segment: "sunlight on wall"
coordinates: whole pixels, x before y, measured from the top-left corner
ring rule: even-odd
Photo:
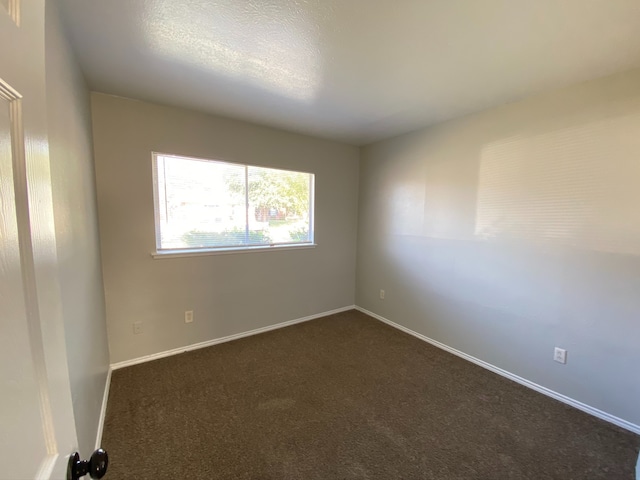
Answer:
[[[194,1],[168,2],[152,2],[147,16],[145,36],[153,49],[170,59],[182,61],[186,64],[229,77],[295,100],[310,101],[314,99],[319,86],[320,74],[319,55],[317,51],[317,31],[310,23],[301,9],[290,8],[286,11],[270,11],[265,15],[262,11],[245,4],[230,2],[206,2]]]
[[[640,115],[615,118],[531,136],[519,135],[486,145],[482,150],[479,173],[475,235],[484,239],[541,241],[607,252],[640,254],[640,159],[636,156],[640,148]]]

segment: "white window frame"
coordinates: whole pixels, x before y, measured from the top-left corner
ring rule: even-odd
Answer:
[[[153,258],[168,258],[243,253],[306,249],[314,248],[318,245],[314,242],[315,234],[315,174],[309,172],[241,163],[215,159],[157,152],[152,151],[153,198],[155,237],[155,251],[151,253]],[[302,173],[310,175],[309,208],[309,242],[300,242],[224,247],[204,247],[163,249],[160,244],[161,240],[161,224],[159,206],[159,194],[157,168],[157,157],[168,157],[191,160],[216,162],[245,167],[245,173],[249,167],[266,168],[290,172]],[[248,206],[248,188],[246,194],[246,202]]]

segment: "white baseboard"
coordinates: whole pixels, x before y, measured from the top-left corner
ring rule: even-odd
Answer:
[[[339,313],[346,311],[355,309],[355,305],[351,305],[340,308],[284,322],[244,332],[210,340],[190,345],[137,358],[111,364],[111,370],[114,370],[139,364],[203,348],[259,334],[312,320],[326,316]]]
[[[531,389],[606,421],[637,434],[640,435],[640,426],[632,423],[571,398],[516,375],[470,355],[425,336],[356,305],[355,309],[393,327],[428,343],[473,363]]]
[[[109,367],[108,369],[103,396],[96,438],[96,442],[95,449],[101,448],[103,430],[104,428],[104,424],[110,387],[112,371],[112,367]]]

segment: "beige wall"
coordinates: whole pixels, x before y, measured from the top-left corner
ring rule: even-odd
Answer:
[[[640,70],[549,93],[366,147],[361,159],[356,304],[427,336],[529,380],[640,426],[640,384],[638,380],[640,321]],[[568,362],[565,366],[552,361],[554,345],[568,349]],[[386,289],[386,300],[379,300],[379,289]]]
[[[100,94],[92,94],[92,108],[103,268],[107,308],[108,335],[112,362],[118,362],[348,306],[354,304],[359,149],[354,147],[222,118]],[[316,185],[315,210],[315,239],[318,246],[312,249],[175,258],[153,259],[150,254],[155,248],[151,151],[314,172]],[[184,310],[194,310],[195,322],[184,324]],[[132,323],[142,320],[144,332],[134,336]]]
[[[89,92],[65,38],[54,3],[46,2],[46,68],[48,128],[58,265],[71,391],[79,447],[84,459],[94,450],[109,361],[109,355],[106,337],[105,308],[99,248],[94,167],[92,154]]]

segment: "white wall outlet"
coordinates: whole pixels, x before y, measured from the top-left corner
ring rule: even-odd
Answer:
[[[379,298],[382,300],[386,299],[385,298],[385,290],[383,290],[381,289],[379,293]]]
[[[554,361],[555,361],[562,364],[566,364],[567,360],[567,351],[564,349],[557,347],[555,347],[554,352]]]
[[[193,313],[193,311],[189,310],[190,311],[185,311],[184,319],[185,323],[192,323],[194,318]]]
[[[142,334],[143,332],[143,322],[139,321],[137,321],[133,323],[133,333],[136,334]]]

